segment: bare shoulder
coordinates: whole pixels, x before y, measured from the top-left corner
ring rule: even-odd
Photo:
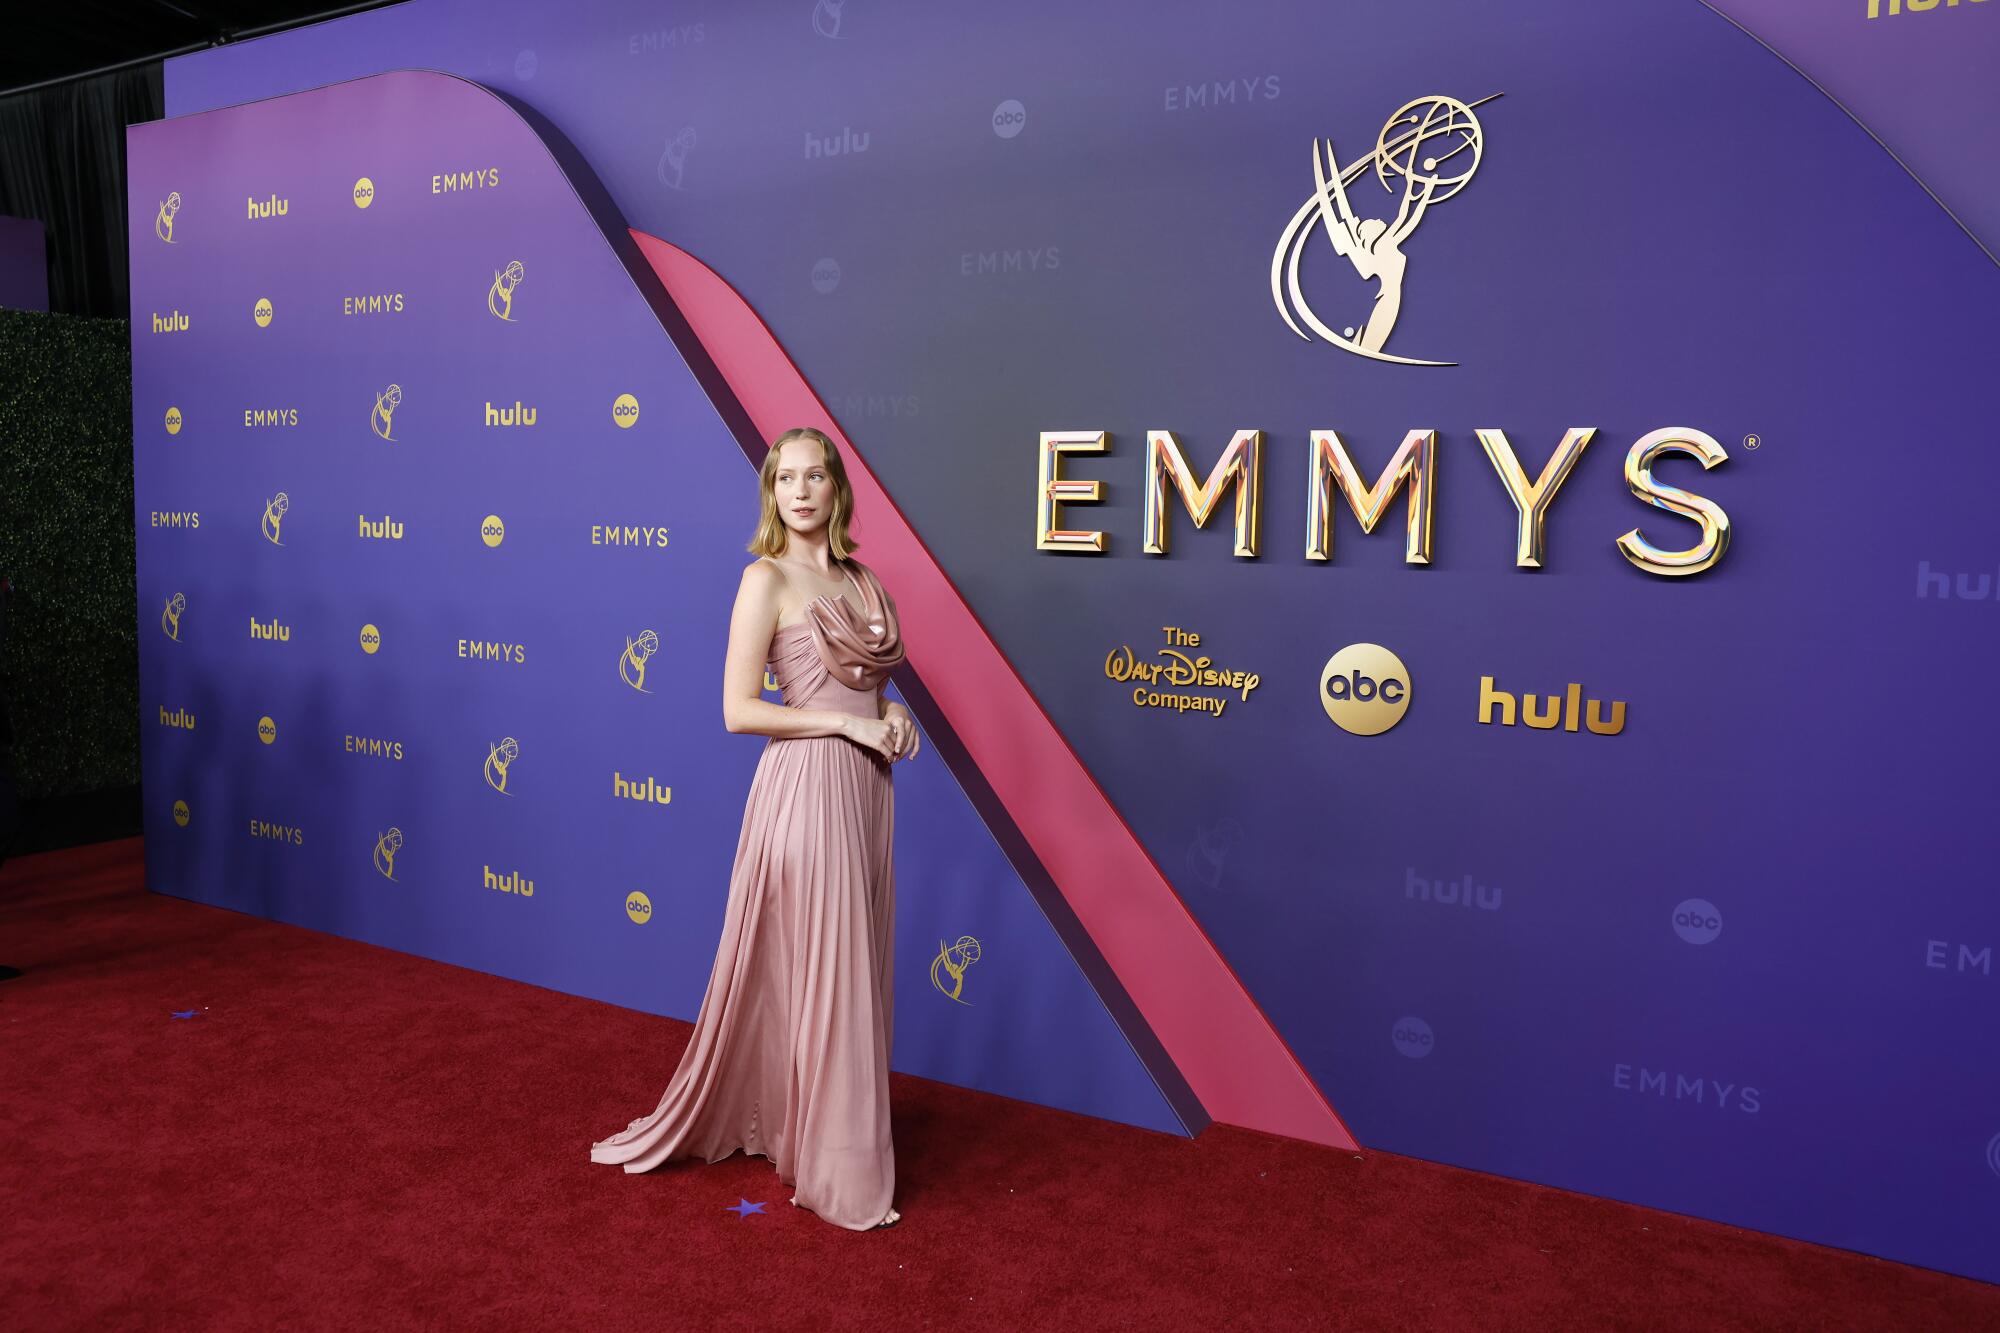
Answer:
[[[783,588],[785,581],[783,572],[768,558],[758,557],[743,568],[740,584],[741,589],[762,593]]]

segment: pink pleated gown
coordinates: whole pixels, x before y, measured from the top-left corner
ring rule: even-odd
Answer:
[[[884,1219],[895,1193],[887,1076],[893,1029],[893,792],[890,762],[842,736],[769,739],[753,776],[736,851],[720,944],[691,1039],[655,1111],[591,1148],[591,1160],[639,1173],[683,1157],[716,1162],[740,1150],[770,1158],[799,1205],[840,1226],[863,1231]],[[850,559],[850,581],[860,595],[860,610],[844,596],[814,597],[803,620],[775,631],[768,658],[786,706],[878,717],[881,681],[904,657],[894,602],[872,570]]]

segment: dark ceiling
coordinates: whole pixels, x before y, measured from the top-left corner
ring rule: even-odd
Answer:
[[[6,16],[0,23],[0,94],[29,85],[139,59],[154,58],[278,30],[322,18],[381,6],[391,0],[357,3],[352,0],[54,0],[53,4],[15,0],[4,5]]]

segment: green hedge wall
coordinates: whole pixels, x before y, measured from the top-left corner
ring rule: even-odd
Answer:
[[[61,795],[137,785],[139,774],[134,498],[128,322],[0,309],[0,572],[13,582],[0,677],[15,735],[14,758],[22,797]]]

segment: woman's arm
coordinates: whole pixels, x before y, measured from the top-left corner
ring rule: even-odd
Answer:
[[[765,665],[774,633],[783,587],[783,573],[760,559],[744,569],[733,610],[724,671],[723,716],[726,729],[733,733],[749,733],[777,737],[848,736],[853,716],[830,710],[806,710],[773,703],[761,697]]]

